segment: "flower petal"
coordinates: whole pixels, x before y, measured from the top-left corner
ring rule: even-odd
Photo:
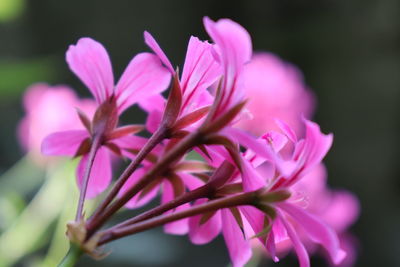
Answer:
[[[167,57],[160,47],[159,45],[154,38],[149,32],[145,31],[144,34],[145,43],[149,46],[167,68],[173,76],[175,74],[174,67],[173,69],[172,65]]]
[[[181,84],[183,99],[182,109],[185,110],[185,108],[190,107],[190,112],[196,108],[200,107],[200,105],[199,98],[206,89],[214,83],[221,74],[221,69],[218,63],[213,56],[211,52],[212,45],[207,42],[202,42],[196,37],[192,36],[189,41],[187,52],[183,69],[181,80]]]
[[[75,46],[71,44],[66,54],[66,59],[72,72],[74,72],[89,89],[99,104],[103,102],[113,94],[114,80],[111,63],[107,52],[101,44],[90,38],[80,38]]]
[[[88,185],[86,194],[86,198],[93,198],[104,191],[107,188],[111,181],[112,175],[111,165],[110,152],[104,147],[100,147],[97,152],[95,157],[91,171]],[[81,159],[77,168],[77,181],[79,188],[81,188],[88,159],[88,155],[84,155]]]
[[[138,193],[125,204],[125,207],[132,209],[138,208],[143,206],[150,202],[151,200],[155,198],[159,189],[159,185],[157,185],[144,195],[141,195],[141,192]],[[123,193],[127,191],[145,174],[147,170],[144,168],[140,168],[133,173],[124,184],[118,194],[119,197],[123,195]]]
[[[189,219],[189,237],[192,243],[197,244],[205,244],[211,241],[220,233],[221,229],[221,216],[218,210],[212,217],[208,219],[205,223],[201,224],[202,215],[194,216]],[[206,199],[201,199],[197,201],[196,200],[195,205],[198,205],[206,202]]]
[[[234,267],[239,267],[243,266],[250,260],[252,253],[250,245],[248,241],[244,239],[244,236],[234,217],[231,213],[229,209],[221,209],[222,222],[223,226],[222,229],[225,242],[228,248],[229,254],[232,261]]]
[[[310,260],[307,251],[301,241],[299,237],[290,223],[285,220],[279,211],[278,214],[280,220],[286,229],[288,235],[292,243],[297,255],[299,261],[300,267],[310,267]]]
[[[169,223],[164,225],[164,231],[169,234],[182,235],[186,234],[187,233],[189,228],[188,223],[189,218],[187,218]],[[162,201],[163,204],[173,200],[175,198],[173,188],[171,184],[168,180],[165,180],[163,184]],[[190,207],[190,205],[188,204],[183,204],[175,209],[175,211],[178,211],[186,209]],[[167,212],[165,213],[170,213],[171,211]]]
[[[121,113],[130,106],[147,98],[160,93],[166,89],[169,85],[171,76],[167,69],[162,66],[160,60],[156,55],[149,53],[140,53],[133,58],[122,75],[115,89],[115,91],[117,98],[117,102],[119,113]]]
[[[203,21],[206,29],[211,38],[213,39],[216,45],[216,51],[219,56],[219,60],[223,68],[224,75],[221,105],[219,109],[219,113],[223,113],[230,107],[242,101],[245,94],[243,87],[243,81],[240,77],[244,64],[251,60],[252,52],[252,47],[250,35],[241,25],[228,19],[221,19],[215,22],[206,17],[205,17]]]
[[[89,137],[87,130],[72,130],[68,131],[58,132],[51,134],[44,139],[41,146],[41,150],[43,154],[48,155],[56,155],[75,156],[76,153],[81,143],[85,138]]]
[[[345,252],[340,249],[340,245],[338,237],[334,230],[313,215],[300,208],[288,203],[283,202],[276,205],[283,210],[288,214],[303,227],[310,239],[317,243],[321,244],[328,252],[332,260],[335,264],[339,264],[343,260],[345,256]]]

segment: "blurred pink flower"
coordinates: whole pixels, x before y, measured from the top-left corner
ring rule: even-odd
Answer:
[[[301,136],[303,129],[300,117],[303,116],[309,119],[313,112],[315,103],[314,96],[305,84],[301,72],[293,65],[282,60],[278,57],[270,53],[254,53],[252,60],[244,67],[243,76],[245,96],[248,100],[246,108],[250,113],[249,119],[242,119],[234,126],[259,136],[271,130],[279,130],[275,123],[275,119],[280,119],[284,121],[294,129],[297,134]]]
[[[357,251],[355,238],[350,235],[352,234],[347,233],[349,227],[353,225],[359,216],[360,208],[359,201],[355,195],[350,192],[343,190],[331,190],[327,185],[327,173],[323,164],[316,167],[294,186],[295,190],[299,192],[304,192],[304,196],[306,199],[306,205],[305,209],[311,213],[316,215],[337,232],[340,240],[341,246],[346,253],[346,259],[339,265],[343,267],[347,267],[352,266],[355,260]]]
[[[71,130],[84,129],[75,109],[78,108],[83,111],[91,117],[93,116],[96,106],[95,102],[90,99],[79,99],[72,89],[64,85],[52,86],[38,83],[31,86],[27,89],[23,97],[23,105],[26,115],[21,121],[18,127],[18,134],[19,140],[24,149],[28,152],[34,162],[42,165],[50,159],[44,157],[40,152],[41,143],[46,136],[54,132],[65,130]]]

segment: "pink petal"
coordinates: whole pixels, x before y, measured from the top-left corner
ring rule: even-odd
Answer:
[[[271,145],[274,151],[278,152],[282,150],[285,145],[287,144],[288,138],[284,135],[277,132],[271,131],[262,136],[262,140],[263,138],[267,143]]]
[[[222,88],[222,100],[219,112],[222,113],[232,105],[237,103],[243,99],[245,93],[243,89],[243,80],[240,79],[244,64],[251,60],[252,48],[250,35],[248,33],[242,26],[228,19],[221,19],[215,22],[206,17],[203,20],[206,30],[215,43],[220,62],[223,67],[224,77]]]
[[[231,72],[235,72],[240,69],[241,69],[244,64],[250,61],[252,54],[252,48],[251,39],[249,34],[242,26],[235,22],[229,19],[221,19],[216,22],[212,21],[206,16],[203,21],[206,29],[211,38],[212,38],[219,48],[220,52],[221,60],[225,66],[229,64],[229,69],[233,68]]]
[[[204,186],[204,182],[190,174],[186,173],[184,173],[180,172],[179,175],[182,179],[185,185],[190,191],[202,186],[203,184]]]
[[[297,143],[297,136],[294,130],[287,124],[283,121],[279,119],[275,119],[276,122],[279,127],[284,133],[293,143]]]
[[[43,154],[48,155],[56,155],[75,156],[76,153],[83,140],[90,136],[86,130],[72,130],[70,131],[58,132],[51,134],[44,139],[42,143],[41,150]]]
[[[181,85],[183,96],[183,110],[188,106],[200,107],[198,99],[205,90],[214,83],[221,74],[220,66],[213,56],[211,52],[212,45],[206,42],[202,42],[196,37],[191,36],[189,42],[181,79]]]
[[[274,262],[279,262],[279,258],[276,255],[276,247],[275,242],[274,231],[270,231],[270,232],[267,238],[266,244],[266,248],[271,257]]]
[[[338,237],[336,233],[328,226],[316,217],[313,215],[308,213],[304,210],[293,205],[288,203],[283,202],[276,205],[280,208],[286,212],[296,221],[303,227],[310,239],[317,243],[321,244],[328,252],[332,260],[335,264],[339,264],[343,260],[345,256],[345,252],[340,249],[340,245]]]
[[[143,197],[140,192],[126,203],[125,206],[126,207],[130,209],[135,209],[143,206],[147,204],[153,199],[155,198],[159,189],[159,186],[156,186],[145,195]],[[144,168],[139,168],[141,169],[136,170],[128,179],[123,186],[119,192],[118,195],[120,197],[127,191],[135,184],[137,183],[137,182],[148,170]]]
[[[107,188],[111,181],[112,175],[111,165],[110,152],[104,147],[100,147],[96,154],[93,165],[91,171],[87,190],[86,194],[86,198],[93,198],[104,191]],[[77,183],[80,189],[81,188],[84,176],[84,173],[87,165],[88,159],[88,155],[84,155],[81,159],[77,168]]]
[[[300,267],[309,267],[310,265],[310,260],[307,251],[301,241],[299,237],[290,223],[285,220],[279,211],[278,214],[280,220],[286,229],[288,235],[291,240],[299,261]]]
[[[158,44],[151,34],[149,32],[145,31],[144,34],[145,43],[148,45],[159,58],[162,62],[168,69],[173,76],[175,73],[174,69],[171,64],[167,57]]]
[[[115,92],[117,96],[117,104],[119,109],[119,113],[121,113],[130,106],[144,99],[160,93],[166,89],[169,85],[171,76],[167,69],[162,66],[160,60],[156,55],[149,53],[140,53],[133,58],[122,75],[116,87]]]
[[[250,260],[252,253],[250,245],[248,241],[244,239],[243,234],[234,217],[231,213],[229,209],[221,209],[222,223],[223,226],[222,229],[225,242],[228,248],[229,254],[232,261],[234,267],[239,267],[243,266]]]
[[[208,221],[200,225],[200,221],[203,215],[199,215],[189,218],[189,237],[192,243],[200,245],[201,244],[205,244],[211,241],[220,233],[221,229],[221,216],[218,210]],[[206,202],[206,199],[201,199],[197,201],[196,200],[195,205],[198,205]]]
[[[275,164],[278,169],[282,175],[286,175],[292,173],[294,166],[288,162],[283,161],[279,155],[273,150],[273,146],[266,144],[264,140],[258,139],[252,135],[242,130],[231,127],[224,128],[224,133],[229,137],[238,142],[242,145],[255,152],[259,156],[264,158]]]
[[[157,94],[150,97],[145,98],[138,103],[141,108],[148,113],[154,110],[160,111],[161,112],[165,109],[166,103],[166,101],[162,95],[158,94]]]
[[[248,192],[250,191],[254,191],[263,187],[266,186],[267,177],[262,177],[258,172],[246,159],[242,159],[242,179],[243,187],[244,191]]]
[[[149,132],[153,133],[157,130],[161,123],[163,115],[163,112],[158,110],[153,110],[149,112],[148,115],[146,122],[146,128]]]
[[[182,235],[186,234],[187,233],[189,228],[188,223],[189,218],[186,218],[170,223],[164,225],[164,231],[169,234]],[[165,180],[163,184],[162,201],[163,204],[169,202],[175,198],[173,190],[171,183],[167,180]],[[190,207],[190,205],[188,204],[183,204],[175,209],[175,211],[178,211],[186,209]],[[169,213],[171,212],[167,212],[165,213]]]
[[[342,232],[346,230],[349,226],[355,222],[359,215],[360,209],[360,205],[359,201],[355,195],[348,191],[341,190],[331,192],[330,202],[329,208],[322,214],[324,220],[334,229],[338,232]],[[330,192],[325,192],[325,194],[329,194]]]
[[[66,54],[66,59],[70,68],[90,90],[98,103],[102,103],[113,94],[114,81],[111,63],[107,52],[101,44],[90,38],[80,38],[75,46],[71,44]]]

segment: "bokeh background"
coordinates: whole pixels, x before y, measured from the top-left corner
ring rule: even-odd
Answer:
[[[0,0],[0,175],[0,194],[10,196],[11,201],[0,204],[3,216],[9,208],[16,214],[23,209],[40,187],[34,184],[27,189],[9,181],[10,169],[14,165],[14,176],[42,176],[41,171],[20,162],[25,154],[17,143],[16,127],[23,115],[21,97],[28,84],[43,81],[53,84],[67,84],[75,87],[82,97],[89,94],[68,69],[64,59],[64,54],[69,44],[84,36],[92,37],[105,45],[112,58],[115,73],[120,73],[135,53],[146,50],[142,37],[143,30],[149,30],[159,41],[173,62],[183,62],[188,37],[192,35],[207,38],[202,26],[202,16],[207,15],[214,19],[228,17],[238,21],[251,33],[255,50],[272,52],[301,68],[307,83],[317,95],[318,103],[315,119],[325,132],[333,132],[335,136],[334,146],[326,159],[330,185],[335,188],[345,188],[354,192],[359,197],[362,207],[361,216],[352,229],[359,240],[359,255],[356,266],[400,266],[400,166],[398,159],[400,124],[400,2],[396,0],[323,0],[306,1],[290,0],[258,1],[254,0],[238,1],[196,1],[176,0],[172,1],[88,0],[55,1],[51,0]],[[222,238],[204,246],[192,246],[187,238],[163,235],[161,228],[116,242],[112,246],[112,254],[102,262],[95,262],[88,258],[82,260],[79,266],[226,266],[229,260]],[[42,240],[36,244],[39,250],[22,257],[15,266],[31,266],[48,252],[50,236],[44,234]],[[295,258],[290,257],[275,266],[296,266]],[[144,115],[133,109],[127,116],[139,122]],[[23,238],[32,235],[36,229],[29,229],[20,239],[11,241],[23,246]],[[313,259],[314,266],[327,266],[324,261],[317,257]],[[51,232],[58,224],[53,221],[44,232]],[[15,163],[24,165],[25,170],[15,170]],[[268,266],[267,260],[253,266]]]

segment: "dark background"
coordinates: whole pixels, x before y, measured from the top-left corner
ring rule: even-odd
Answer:
[[[117,77],[134,54],[147,49],[143,43],[142,32],[147,29],[156,37],[172,61],[182,63],[188,38],[191,34],[204,39],[206,35],[202,25],[202,18],[205,14],[213,19],[228,17],[241,23],[252,35],[255,50],[268,50],[297,65],[303,72],[307,83],[315,92],[318,98],[318,105],[315,119],[325,132],[334,132],[335,138],[334,145],[326,160],[329,172],[329,182],[333,187],[344,188],[354,191],[360,199],[362,208],[360,219],[352,229],[360,241],[360,251],[357,266],[400,266],[400,183],[398,157],[399,137],[400,41],[400,1],[394,0],[338,0],[292,1],[286,0],[264,1],[156,1],[102,0],[78,1],[26,0],[23,12],[16,20],[0,23],[0,171],[6,170],[23,155],[16,140],[15,131],[18,121],[23,115],[20,100],[23,91],[30,83],[39,81],[70,84],[82,95],[89,94],[68,69],[64,59],[64,54],[69,44],[75,43],[79,37],[89,36],[103,43],[111,55],[115,73]],[[186,238],[160,235],[161,229],[113,243],[113,254],[102,264],[85,260],[80,265],[113,266],[225,266],[229,260],[221,238],[211,244],[204,246],[192,246]],[[289,258],[276,266],[293,266],[294,260]],[[315,266],[326,266],[323,261],[314,258]],[[129,116],[136,116],[133,110]]]

